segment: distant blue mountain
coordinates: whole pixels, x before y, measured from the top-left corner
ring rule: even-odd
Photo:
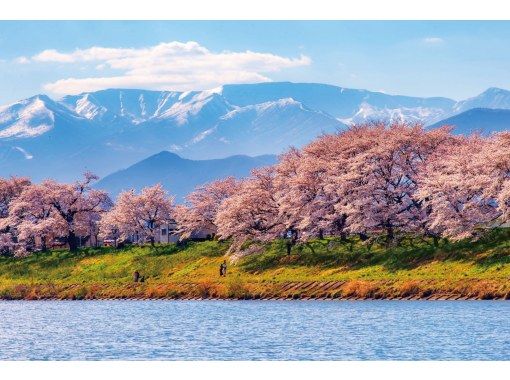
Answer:
[[[474,108],[441,121],[431,126],[432,128],[444,125],[449,125],[454,127],[454,133],[459,134],[469,134],[473,132],[479,132],[483,134],[487,134],[500,131],[510,130],[510,109],[505,109]]]
[[[169,193],[175,196],[177,202],[182,203],[185,195],[192,191],[196,186],[229,176],[240,178],[248,176],[252,169],[274,164],[277,160],[277,156],[271,155],[252,157],[240,155],[228,157],[223,159],[201,160],[191,160],[182,158],[176,154],[167,151],[163,151],[139,162],[123,170],[118,171],[105,177],[94,185],[97,189],[105,189],[111,196],[116,197],[121,191],[132,189],[139,191],[144,187],[161,183]]]

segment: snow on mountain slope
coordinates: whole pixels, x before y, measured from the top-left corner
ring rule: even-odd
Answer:
[[[72,111],[90,120],[105,122],[130,122],[136,125],[152,120],[156,121],[170,119],[175,120],[177,124],[182,125],[187,124],[189,120],[200,115],[204,117],[219,117],[233,108],[215,90],[205,91],[184,92],[112,89],[95,92],[63,97],[62,102]]]
[[[135,124],[139,124],[159,115],[176,103],[181,94],[180,92],[119,89],[110,89],[89,93],[64,97],[62,101],[69,109],[77,113],[90,120],[102,122],[129,122]]]
[[[178,101],[165,111],[158,114],[157,119],[172,119],[176,121],[178,125],[188,124],[199,118],[206,120],[216,119],[236,108],[230,104],[220,95],[213,92],[205,91],[203,92],[196,92],[184,93],[179,96]]]
[[[333,117],[321,111],[316,111],[291,98],[287,98],[269,102],[237,108],[222,116],[213,127],[196,135],[184,145],[175,150],[188,157],[197,158],[205,156],[216,158],[243,153],[253,156],[281,152],[292,146],[302,146],[323,133],[332,133],[347,127]]]
[[[396,108],[380,108],[373,106],[369,103],[363,102],[358,110],[352,117],[340,120],[347,124],[361,123],[380,120],[401,122],[405,121],[419,123],[429,124],[440,119],[445,116],[445,110],[440,108],[424,107],[406,108],[408,107]]]
[[[352,118],[359,111],[362,104],[367,104],[376,109],[382,110],[387,109],[410,109],[417,108],[426,109],[441,110],[447,114],[456,102],[450,99],[440,97],[424,98],[394,95],[364,90],[343,88],[331,85],[311,83],[270,82],[270,83],[227,85],[222,87],[221,93],[228,102],[239,106],[243,106],[273,101],[284,98],[292,98],[313,109],[323,111],[341,120]]]
[[[59,101],[40,95],[0,108],[0,176],[15,174],[31,175],[36,179],[51,177],[62,180],[77,179],[84,170],[92,170],[101,176],[130,165],[159,151],[174,151],[188,158],[202,159],[217,158],[241,154],[253,155],[281,153],[290,146],[302,146],[322,133],[330,133],[346,127],[346,124],[376,120],[406,120],[431,125],[441,120],[476,106],[491,108],[510,108],[510,92],[499,89],[490,89],[476,97],[459,102],[439,97],[424,98],[394,95],[322,84],[281,82],[253,84],[226,85],[207,91],[193,91],[187,92],[111,89],[65,97]]]
[[[43,134],[49,131],[54,127],[55,113],[59,113],[66,112],[61,105],[55,102],[45,95],[39,95],[0,108],[0,138],[6,139],[27,138],[35,137]]]

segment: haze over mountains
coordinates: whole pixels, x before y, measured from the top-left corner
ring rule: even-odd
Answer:
[[[430,127],[438,127],[442,125],[450,125],[455,126],[454,131],[458,134],[468,134],[475,131],[478,131],[484,134],[501,131],[510,130],[510,109],[474,108],[440,121]]]
[[[56,101],[45,95],[38,95],[0,108],[0,177],[14,174],[31,176],[36,181],[49,177],[64,181],[75,180],[86,170],[90,170],[102,177],[127,167],[162,151],[171,151],[185,158],[197,160],[219,159],[234,155],[256,156],[280,153],[292,145],[300,147],[322,133],[331,133],[344,128],[350,123],[382,119],[420,121],[430,126],[443,124],[442,120],[455,125],[458,134],[480,129],[485,132],[508,129],[508,112],[503,110],[510,110],[510,91],[492,88],[475,97],[458,102],[444,97],[424,98],[394,95],[322,84],[285,82],[238,85],[227,85],[208,91],[184,92],[112,89],[66,97]]]
[[[273,155],[250,157],[241,155],[233,156],[224,159],[196,160],[184,159],[173,153],[165,151],[154,155],[131,166],[107,176],[96,183],[95,187],[106,190],[114,197],[124,190],[134,189],[136,192],[149,185],[160,183],[174,195],[179,203],[183,202],[185,196],[197,186],[217,179],[232,176],[239,178],[248,176],[253,168],[271,165],[277,161],[277,157]]]

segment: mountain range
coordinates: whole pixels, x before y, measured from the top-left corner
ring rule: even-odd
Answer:
[[[393,95],[365,90],[349,89],[325,84],[276,82],[255,84],[225,85],[211,90],[185,92],[112,89],[69,96],[56,100],[44,95],[37,95],[0,108],[0,177],[13,174],[30,176],[36,181],[49,177],[64,181],[75,180],[87,169],[104,177],[163,151],[173,152],[188,160],[210,160],[239,155],[255,156],[279,154],[291,146],[300,147],[319,135],[344,129],[348,124],[373,120],[404,120],[421,122],[428,126],[454,124],[456,133],[468,133],[474,130],[492,131],[509,129],[510,91],[492,88],[475,97],[461,101],[440,97],[427,98]]]

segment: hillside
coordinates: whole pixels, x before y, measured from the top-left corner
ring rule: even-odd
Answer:
[[[175,196],[177,202],[182,202],[185,195],[192,191],[195,187],[217,179],[221,179],[230,176],[241,178],[249,175],[251,170],[255,168],[275,164],[276,156],[269,155],[256,157],[240,156],[232,156],[224,159],[202,160],[194,160],[184,159],[172,152],[161,152],[125,169],[107,176],[98,182],[94,187],[105,190],[114,197],[123,190],[134,189],[138,191],[145,187],[161,183],[169,193]]]
[[[193,242],[181,247],[174,245],[159,246],[154,251],[147,247],[85,249],[75,254],[64,251],[42,253],[21,259],[0,257],[0,297],[6,299],[39,299],[50,298],[73,299],[112,298],[338,298],[402,298],[451,299],[468,298],[481,299],[510,298],[510,230],[500,230],[475,243],[465,241],[453,244],[442,241],[437,249],[430,242],[406,240],[400,247],[388,249],[382,246],[373,246],[370,250],[358,241],[343,242],[332,240],[319,240],[296,246],[290,256],[286,256],[284,242],[279,241],[260,247],[258,254],[246,257],[228,265],[227,277],[220,278],[217,271],[229,244],[215,241]],[[147,279],[144,283],[133,283],[132,276],[136,269]]]
[[[451,117],[431,126],[431,128],[438,127],[442,125],[449,125],[454,127],[454,133],[459,134],[467,134],[475,132],[479,132],[486,135],[492,132],[506,131],[510,130],[510,110],[505,109],[474,108]]]

